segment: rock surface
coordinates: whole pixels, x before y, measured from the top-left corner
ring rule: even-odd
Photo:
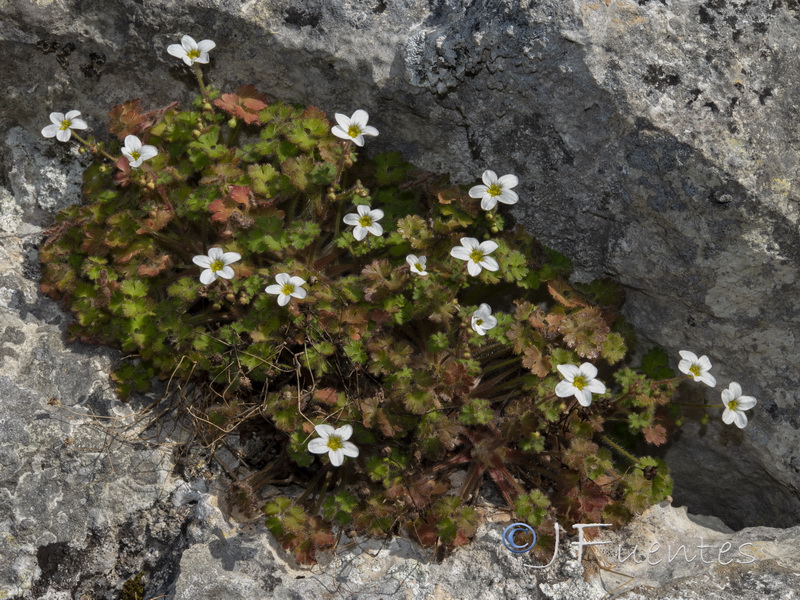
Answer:
[[[207,74],[223,90],[251,82],[278,98],[316,104],[330,113],[365,107],[381,134],[369,148],[402,151],[415,162],[469,184],[486,168],[519,175],[521,200],[513,212],[533,233],[574,260],[581,279],[610,274],[628,286],[627,314],[647,342],[710,355],[719,384],[706,395],[713,404],[731,379],[760,400],[745,431],[722,426],[715,412],[708,428],[690,421],[667,454],[677,482],[675,497],[700,513],[716,515],[732,527],[797,524],[800,511],[800,374],[793,359],[800,312],[796,289],[799,253],[797,188],[800,8],[796,0],[680,2],[676,0],[369,0],[365,2],[191,0],[187,2],[113,0],[0,2],[4,99],[0,111],[0,437],[0,598],[115,598],[121,582],[144,569],[149,573],[148,593],[199,594],[215,572],[220,592],[239,589],[242,598],[274,584],[274,598],[325,597],[319,580],[335,590],[340,563],[297,581],[293,569],[269,562],[279,553],[261,528],[236,535],[209,521],[213,505],[201,483],[186,484],[175,474],[168,450],[117,441],[86,415],[124,416],[136,406],[119,407],[104,375],[117,355],[108,349],[63,344],[64,313],[37,292],[36,247],[55,210],[79,199],[80,157],[65,145],[39,137],[49,112],[79,108],[95,131],[102,131],[111,105],[138,96],[151,108],[191,97],[192,75],[164,49],[185,33],[217,42]],[[604,595],[597,578],[583,585],[575,561],[534,584],[523,569],[498,553],[496,531],[486,529],[473,554],[455,555],[447,570],[423,564],[422,555],[401,541],[392,542],[382,567],[395,573],[396,597],[427,593],[432,597],[598,598]],[[798,585],[788,562],[774,559],[741,566],[685,573],[686,581],[660,578],[658,591],[636,591],[640,598],[789,598]],[[738,535],[771,536],[798,555],[797,528],[784,531],[752,529]],[[366,555],[357,556],[354,569],[372,573]]]

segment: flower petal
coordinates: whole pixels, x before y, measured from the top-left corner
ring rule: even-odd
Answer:
[[[278,274],[277,274],[275,278],[277,283],[281,285],[281,286],[285,286],[286,284],[290,283],[291,277],[288,273],[283,272]]]
[[[366,127],[369,117],[368,113],[362,109],[357,109],[353,114],[351,118],[351,123],[357,125],[362,131]]]
[[[512,188],[518,185],[519,181],[516,175],[510,174],[502,176],[498,179],[498,183],[502,188],[507,189]]]
[[[353,458],[358,457],[359,451],[356,445],[351,442],[344,441],[341,451],[344,455]]]
[[[488,211],[494,209],[496,206],[498,201],[497,197],[487,194],[483,196],[481,203],[481,209]]]
[[[688,359],[684,359],[679,362],[678,367],[679,371],[685,374],[689,374],[690,372],[689,370],[694,363]]]
[[[606,392],[606,388],[605,384],[601,381],[596,379],[594,379],[588,382],[585,389],[589,390],[591,393],[598,394],[603,394]]]
[[[376,236],[382,236],[383,232],[383,229],[380,223],[373,223],[373,224],[367,227],[366,229],[371,233]]]
[[[362,129],[362,135],[378,136],[379,134],[378,130],[375,127],[371,126],[364,126]]]
[[[71,121],[80,116],[81,112],[77,110],[73,110],[68,112],[65,114],[65,120],[69,120]]]
[[[696,379],[705,383],[711,387],[715,387],[716,383],[716,380],[714,376],[707,372],[703,373],[701,372],[700,378]]]
[[[485,170],[482,175],[482,180],[487,187],[491,186],[497,183],[498,178],[495,172],[491,170]]]
[[[367,228],[360,226],[356,226],[353,231],[353,234],[356,240],[361,241],[366,237],[368,232]]]
[[[350,118],[345,115],[340,113],[335,113],[335,119],[337,123],[343,132],[349,137],[346,132],[349,128],[351,124]]]
[[[218,276],[227,279],[232,279],[235,274],[233,269],[229,266],[225,266],[217,272]]]
[[[154,157],[159,153],[156,147],[151,145],[143,145],[140,150],[140,158],[143,160],[147,160]]]
[[[344,454],[341,448],[337,450],[329,450],[329,457],[330,461],[333,466],[340,466],[343,464]]]
[[[216,43],[214,41],[206,39],[201,41],[197,43],[197,49],[202,53],[206,53],[212,50],[216,47]]]
[[[57,112],[52,112],[49,117],[52,123],[60,127],[62,123],[66,118],[64,114]]]
[[[581,373],[579,367],[573,364],[557,364],[557,369],[565,378],[571,382],[576,377]]]
[[[291,299],[291,295],[287,295],[282,292],[281,292],[278,297],[278,302],[279,306],[285,306],[289,303]]]
[[[735,382],[731,382],[729,385],[728,390],[732,395],[732,398],[737,398],[742,395],[742,389],[739,383]]]
[[[467,264],[468,273],[472,276],[478,276],[482,269],[481,265],[470,260]]]
[[[698,361],[698,357],[692,352],[683,350],[679,352],[679,354],[683,359],[691,362],[692,363],[697,363]]]
[[[735,417],[735,412],[729,409],[730,408],[725,408],[722,415],[722,419],[725,424],[731,424],[733,421]]]
[[[140,151],[142,146],[141,140],[137,136],[131,135],[127,135],[124,140],[124,145],[126,149],[130,152]]]
[[[291,295],[292,296],[296,298],[301,299],[305,298],[307,296],[307,292],[304,288],[297,286],[294,290]]]
[[[343,219],[343,222],[348,225],[354,225],[352,226],[358,225],[359,221],[359,215],[352,213],[346,214]]]
[[[282,286],[277,284],[273,284],[273,285],[268,286],[265,288],[265,292],[271,294],[281,294],[282,292],[283,287]]]
[[[236,252],[226,252],[221,255],[221,260],[227,265],[240,260],[242,256]]]
[[[222,260],[223,254],[223,250],[219,247],[212,247],[208,252],[208,256],[214,261]]]
[[[353,430],[352,426],[348,424],[341,426],[335,430],[335,435],[339,436],[343,441],[348,439],[352,436]]]
[[[50,124],[43,128],[41,132],[44,137],[49,138],[55,137],[60,129],[59,125],[54,124]]]
[[[88,125],[83,119],[77,118],[71,119],[70,129],[78,129],[82,130],[84,129],[88,129]],[[74,112],[79,112],[77,111],[71,111]]]
[[[356,209],[357,209],[358,214],[362,217],[367,216],[369,216],[371,211],[370,207],[366,205],[358,205]]]
[[[320,424],[315,426],[315,430],[317,434],[326,439],[335,433],[335,429],[331,425],[325,424]]]
[[[295,286],[301,286],[305,284],[306,282],[305,280],[298,276],[293,276],[289,279],[288,283]]]
[[[572,396],[575,393],[576,389],[570,382],[566,381],[562,381],[557,384],[555,390],[556,396],[563,398]]]
[[[586,388],[582,390],[576,391],[575,396],[581,406],[587,407],[591,405],[592,401],[592,395],[590,391]]]
[[[738,408],[743,411],[753,408],[757,404],[757,400],[753,397],[749,396],[740,396],[738,399]]]
[[[464,248],[468,248],[470,251],[479,248],[480,244],[476,238],[468,237],[462,237],[460,242]]]
[[[735,411],[735,415],[734,420],[736,426],[741,429],[745,428],[748,422],[748,418],[746,414],[742,411]]]
[[[496,250],[499,247],[497,243],[491,240],[487,240],[480,243],[479,248],[484,254],[489,254]]]
[[[205,269],[200,275],[200,280],[202,284],[207,285],[211,284],[217,279],[217,275],[210,269]]]
[[[410,255],[407,255],[406,260],[407,264],[413,269],[416,265],[419,261],[420,262],[417,256],[412,254],[408,254]]]
[[[368,214],[373,221],[381,220],[384,216],[384,212],[380,209],[371,209]]]
[[[167,52],[171,55],[178,58],[182,58],[186,56],[186,52],[183,47],[179,44],[172,44],[167,47]]]
[[[484,185],[478,185],[471,187],[468,193],[470,197],[475,198],[481,198],[488,192],[488,187]]]
[[[363,146],[364,144],[364,139],[363,134],[359,134],[356,138],[351,138],[356,145],[359,146]]]
[[[490,271],[496,271],[500,268],[497,262],[493,257],[484,256],[482,260],[479,262],[480,266]]]
[[[497,198],[498,201],[508,205],[512,205],[517,203],[519,199],[517,193],[510,190],[503,190]]]
[[[192,37],[188,35],[184,35],[181,39],[181,44],[184,49],[188,52],[192,50],[197,50],[197,45],[195,41]]]
[[[584,362],[584,363],[580,365],[579,369],[582,375],[583,375],[588,379],[593,379],[597,376],[598,372],[596,367],[592,364],[588,362]]]
[[[333,126],[331,130],[332,133],[336,136],[340,138],[347,139],[351,139],[350,137],[345,130],[342,129],[338,126]]]
[[[705,354],[698,359],[698,363],[702,371],[703,370],[708,370],[712,368],[711,362]]]
[[[204,268],[209,268],[213,260],[209,256],[203,255],[197,255],[192,258],[193,263]]]
[[[209,62],[209,57],[207,53],[203,53],[198,57],[194,59],[194,62],[202,64],[208,64]]]
[[[327,445],[327,438],[323,438],[314,438],[309,442],[307,447],[310,452],[316,454],[322,454],[326,453],[330,450]]]
[[[457,246],[452,248],[450,252],[451,256],[461,260],[470,260],[470,250],[462,246]]]
[[[69,140],[72,134],[70,129],[64,129],[66,130],[59,129],[56,134],[57,141],[65,142]]]

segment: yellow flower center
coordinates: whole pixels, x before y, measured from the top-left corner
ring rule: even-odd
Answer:
[[[199,50],[195,49],[187,52],[187,56],[191,59],[196,59],[200,57],[201,56],[201,52]]]
[[[209,268],[214,272],[220,271],[221,270],[226,266],[223,260],[215,260],[210,264]]]
[[[487,192],[490,196],[497,196],[501,194],[502,190],[500,186],[496,184],[492,184],[492,185],[488,187]]]
[[[732,411],[736,411],[738,408],[739,404],[738,400],[734,399],[727,403],[727,407]]]
[[[139,159],[141,155],[140,152],[136,151],[132,151],[130,154],[134,160],[138,160]],[[224,264],[223,265],[224,267]]]
[[[282,286],[282,293],[285,295],[290,295],[294,292],[295,288],[295,286],[291,284],[288,283]]]
[[[360,218],[358,222],[361,227],[368,227],[372,224],[372,220],[370,216],[369,215],[365,215]]]
[[[355,125],[350,125],[348,129],[348,135],[353,138],[357,137],[361,134],[361,130],[359,126]]]
[[[483,252],[479,249],[475,249],[470,253],[469,257],[473,262],[478,263],[482,260],[483,260],[484,256]]]
[[[341,438],[337,436],[329,436],[327,444],[329,449],[334,451],[342,448],[343,444]]]
[[[419,271],[422,272],[424,269],[423,265],[419,262],[415,264],[415,268]]]
[[[689,368],[689,372],[696,377],[700,377],[701,375],[701,370],[699,365],[695,364]]]
[[[479,326],[481,326],[483,323],[483,319],[477,319],[476,321],[476,325]]]
[[[575,377],[572,383],[575,388],[579,390],[581,390],[585,388],[587,384],[585,377],[581,376],[577,376],[579,377]]]
[[[69,129],[71,125],[71,121],[66,119],[62,121],[60,128],[61,131]]]

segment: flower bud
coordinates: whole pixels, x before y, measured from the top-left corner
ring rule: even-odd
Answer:
[[[228,125],[228,127],[232,128],[236,127],[237,123],[237,121],[235,117],[230,118],[227,123]]]
[[[226,295],[226,300],[230,302],[234,302],[236,299],[233,293],[229,293],[227,294]]]
[[[212,107],[210,103],[208,102],[204,102],[202,106],[203,110],[207,111],[211,111],[212,109]]]
[[[79,154],[85,154],[86,150],[87,149],[83,146],[80,146],[78,149]]]
[[[191,131],[193,137],[199,137],[201,134],[201,132],[197,129],[195,129]]]
[[[333,202],[336,200],[336,194],[332,191],[327,193],[326,198],[328,201]]]
[[[491,232],[494,233],[498,233],[499,230],[497,226],[495,225],[493,225],[490,229]]]
[[[684,420],[681,418],[675,420],[675,426],[678,427],[682,427],[684,423]]]
[[[104,164],[99,167],[99,169],[101,173],[107,173],[109,170],[109,166]]]
[[[148,181],[146,185],[147,189],[152,190],[156,189],[155,188],[155,183],[151,181]]]
[[[491,221],[495,220],[495,216],[493,212],[487,212],[486,214],[486,218]]]

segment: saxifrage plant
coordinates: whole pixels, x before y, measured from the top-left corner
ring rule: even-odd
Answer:
[[[112,374],[121,397],[148,389],[152,376],[181,379],[208,393],[194,396],[205,422],[227,433],[257,419],[280,437],[278,459],[238,487],[247,503],[256,487],[288,476],[308,486],[301,498],[275,497],[264,508],[271,531],[303,562],[313,561],[317,551],[334,545],[333,527],[375,536],[403,532],[425,545],[449,548],[469,542],[479,518],[471,503],[487,474],[516,518],[538,527],[545,520],[622,523],[670,493],[672,483],[662,460],[633,455],[637,443],[663,444],[676,422],[668,408],[676,382],[689,377],[713,385],[708,358],[687,353],[679,367],[688,376],[675,378],[665,354],[651,350],[637,370],[624,363],[633,334],[620,315],[624,293],[608,279],[582,285],[569,284],[570,261],[532,239],[520,226],[510,228],[498,204],[516,204],[517,176],[483,172],[483,184],[467,189],[412,167],[394,152],[366,159],[354,150],[377,132],[365,111],[337,116],[333,126],[320,109],[270,102],[251,86],[229,95],[207,87],[200,71],[215,43],[185,38],[168,51],[194,69],[202,92],[189,110],[172,105],[147,112],[137,99],[112,108],[107,142],[77,135],[88,126],[77,111],[53,114],[42,134],[66,142],[73,136],[98,158],[84,173],[83,203],[63,210],[42,246],[42,291],[66,304],[77,318],[69,330],[74,339],[118,346],[132,358]],[[725,400],[725,422],[747,423],[742,411],[754,405],[733,382]],[[459,469],[467,473],[459,485],[450,477]]]

